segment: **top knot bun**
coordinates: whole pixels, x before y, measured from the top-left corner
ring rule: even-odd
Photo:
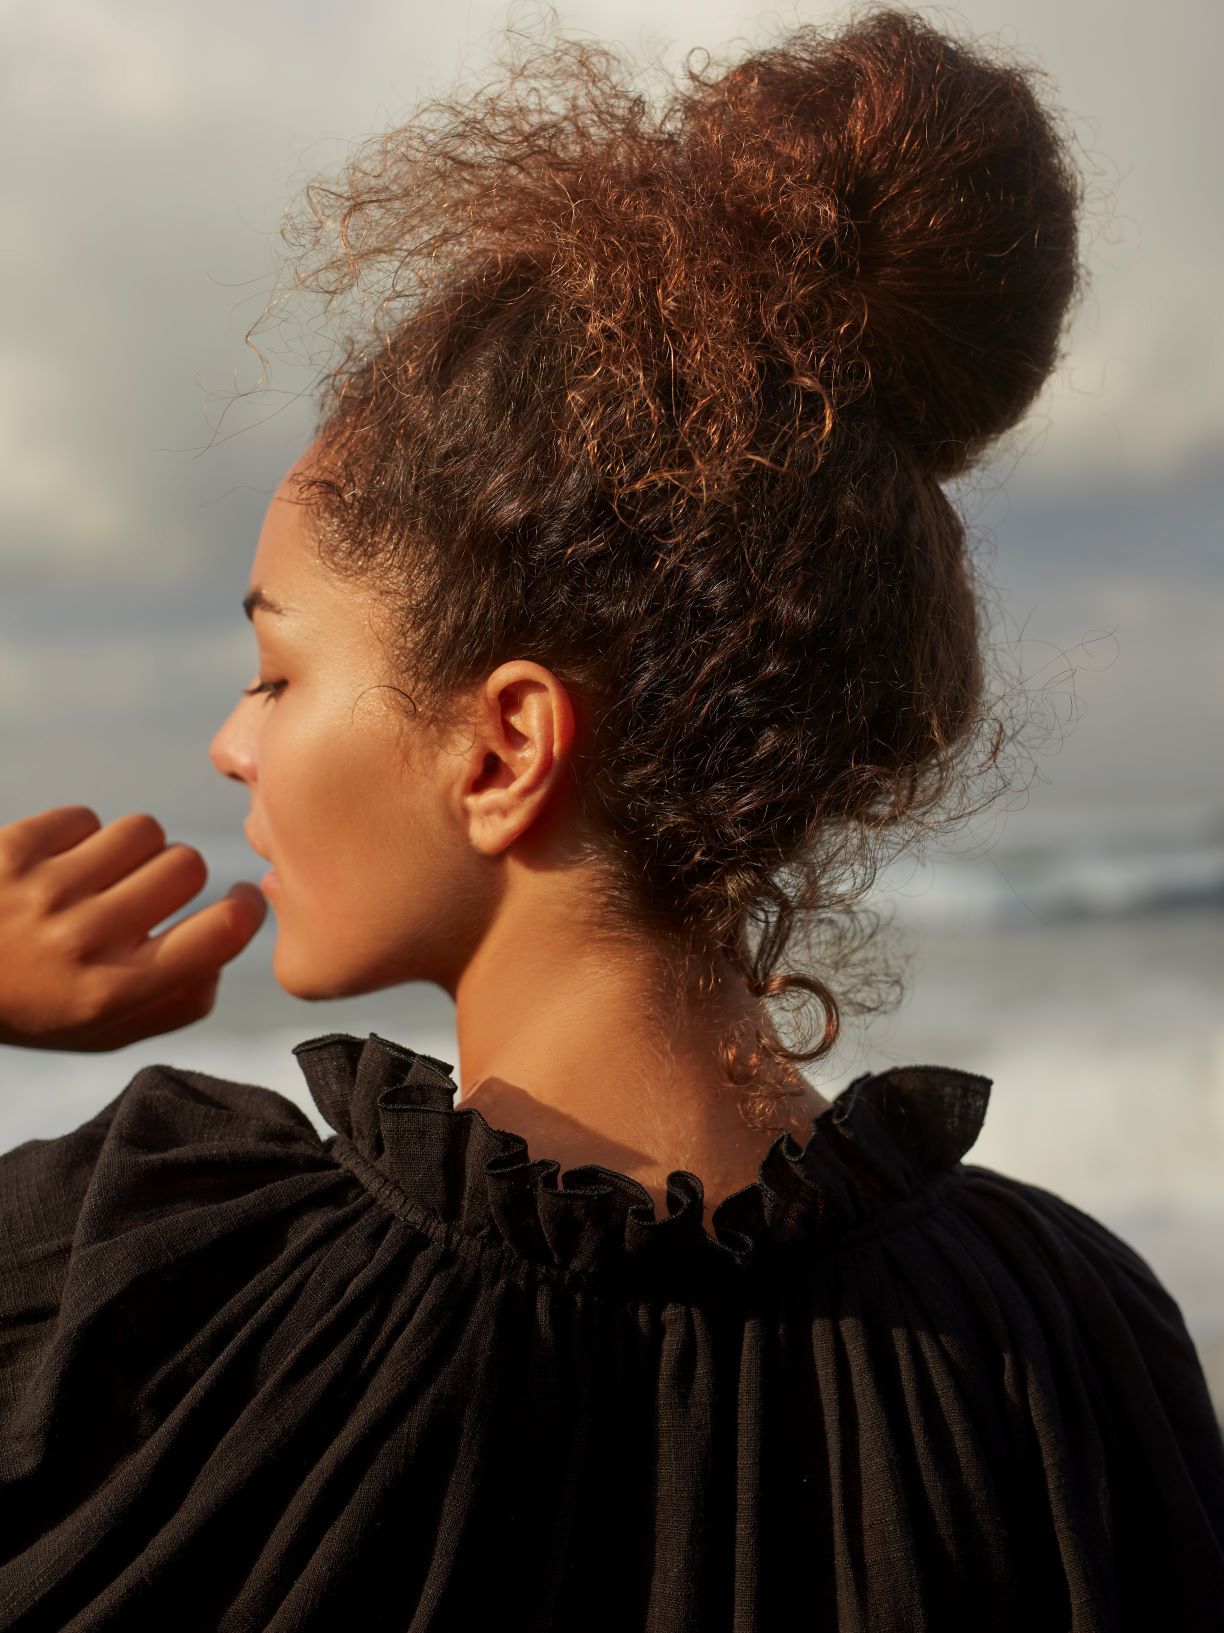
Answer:
[[[1026,410],[1054,362],[1062,323],[1075,285],[1079,178],[1032,88],[1036,70],[996,64],[899,10],[878,11],[833,35],[809,26],[729,67],[693,66],[652,101],[613,52],[569,39],[522,56],[469,94],[424,105],[410,120],[358,149],[336,182],[308,188],[309,211],[287,230],[305,249],[299,281],[333,301],[379,271],[371,365],[382,379],[391,366],[438,391],[488,375],[506,403],[530,380],[528,403],[549,404],[548,442],[561,466],[589,471],[625,522],[652,539],[682,534],[692,508],[760,506],[762,485],[781,516],[836,448],[855,466],[869,438],[887,464],[900,443],[936,478],[958,473]],[[348,395],[368,389],[343,365],[333,377]],[[823,472],[834,487],[848,479],[844,460]]]
[[[809,297],[826,315],[829,338],[861,354],[879,412],[935,476],[953,476],[1024,414],[1056,360],[1061,329],[1079,281],[1077,218],[1083,185],[1049,116],[1033,93],[1038,70],[997,64],[938,33],[914,15],[891,9],[876,13],[830,38],[809,27],[717,76],[689,69],[697,91],[683,115],[687,162],[695,176],[721,173],[725,216],[789,262],[792,274],[810,279]]]

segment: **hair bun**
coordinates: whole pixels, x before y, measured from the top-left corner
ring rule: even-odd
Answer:
[[[1079,281],[1077,215],[1083,186],[1051,119],[1033,92],[1040,70],[998,63],[934,30],[913,13],[882,10],[832,36],[807,27],[717,76],[689,66],[695,91],[683,115],[688,159],[696,174],[719,169],[727,218],[790,259],[789,278],[808,273],[809,324],[830,348],[824,362],[845,401],[869,384],[877,411],[937,477],[953,476],[1024,414],[1055,362],[1062,325]]]

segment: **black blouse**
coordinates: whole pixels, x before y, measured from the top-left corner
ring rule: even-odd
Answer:
[[[956,1069],[918,1065],[859,1076],[815,1120],[804,1146],[781,1133],[761,1161],[758,1180],[720,1202],[704,1230],[700,1180],[683,1170],[669,1175],[667,1218],[629,1177],[594,1164],[566,1170],[459,1105],[449,1064],[377,1036],[324,1035],[294,1049],[331,1138],[277,1092],[167,1065],[144,1067],[106,1108],[68,1136],[22,1143],[0,1160],[0,1628],[33,1630],[411,1630],[556,1629],[712,1633],[801,1628],[840,1633],[1087,1633],[1224,1629],[1224,1445],[1182,1311],[1141,1257],[1100,1223],[1043,1188],[961,1161],[982,1127],[991,1081]]]

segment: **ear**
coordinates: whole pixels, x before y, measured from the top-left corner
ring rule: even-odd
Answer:
[[[487,855],[499,854],[528,830],[540,824],[541,838],[565,805],[571,788],[569,773],[576,730],[575,705],[566,687],[548,668],[528,660],[512,660],[496,668],[477,691],[471,721],[470,746],[462,750],[457,795],[472,843]]]

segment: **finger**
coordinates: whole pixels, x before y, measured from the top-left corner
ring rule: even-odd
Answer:
[[[172,991],[110,1022],[91,1028],[85,1039],[72,1045],[76,1052],[110,1052],[142,1039],[181,1029],[207,1016],[215,1006],[220,976],[193,988]]]
[[[215,977],[221,966],[231,960],[247,945],[265,919],[268,905],[255,885],[244,882],[234,886],[224,898],[179,921],[135,949],[112,974],[115,994],[113,1002],[115,1009],[152,1001],[167,991],[196,985]]]
[[[66,850],[78,844],[101,827],[100,820],[92,809],[77,804],[50,809],[0,826],[0,856],[11,872],[19,874],[39,860]]]
[[[57,898],[61,905],[70,905],[78,900],[105,890],[127,877],[142,864],[166,849],[166,836],[161,824],[148,813],[130,813],[117,819],[49,862],[48,866],[55,881]]]
[[[76,943],[93,951],[135,946],[145,938],[153,927],[201,892],[208,880],[208,867],[202,856],[189,845],[176,844],[161,851],[109,888],[78,903],[73,916],[79,928]]]

